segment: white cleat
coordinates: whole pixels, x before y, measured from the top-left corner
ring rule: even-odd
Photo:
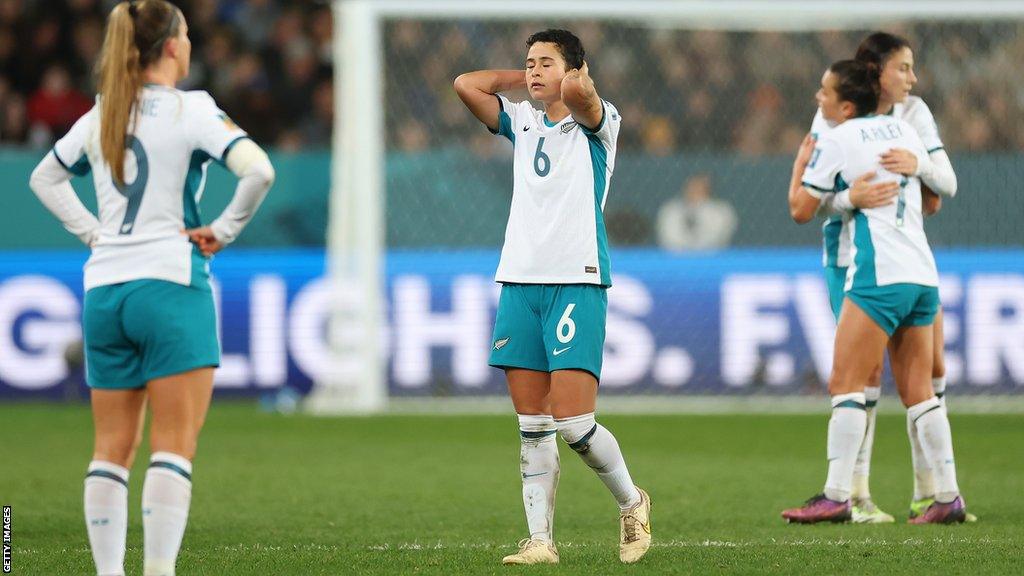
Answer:
[[[559,561],[559,556],[555,545],[551,542],[535,539],[523,539],[518,544],[520,548],[519,552],[504,557],[502,561],[503,565],[557,564]]]
[[[645,491],[637,487],[641,497],[641,501],[620,515],[620,560],[624,563],[633,563],[638,561],[646,554],[652,542],[650,519],[651,499]]]
[[[852,523],[871,524],[894,523],[895,519],[893,516],[883,511],[869,499],[854,499],[852,503]]]

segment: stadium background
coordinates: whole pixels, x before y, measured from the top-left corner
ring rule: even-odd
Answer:
[[[866,29],[776,32],[681,28],[595,20],[559,21],[581,35],[601,95],[617,105],[624,118],[615,173],[606,211],[615,280],[611,293],[604,389],[614,394],[822,394],[830,363],[832,326],[819,267],[819,229],[790,222],[784,200],[792,156],[814,113],[813,94],[826,64],[851,55]],[[507,143],[491,136],[465,111],[450,86],[456,74],[481,67],[520,67],[527,34],[550,22],[393,18],[384,24],[386,277],[384,342],[390,395],[424,397],[501,395],[502,375],[485,365],[497,292],[492,280],[508,210],[511,172]],[[192,72],[181,88],[208,90],[235,121],[272,152],[278,182],[246,233],[212,263],[218,285],[224,358],[217,382],[221,393],[261,394],[284,389],[304,394],[330,364],[326,330],[330,292],[324,274],[334,108],[331,9],[323,3],[201,0],[183,3],[193,44]],[[1024,57],[1024,24],[1011,18],[900,22],[886,28],[907,36],[914,47],[919,81],[914,91],[931,106],[960,181],[960,193],[926,224],[942,276],[951,393],[1015,394],[1024,389],[1024,236],[1018,226],[1023,213],[1024,81],[1016,69]],[[94,90],[90,67],[99,49],[108,2],[1,0],[0,19],[0,179],[4,184],[0,231],[0,397],[84,398],[79,351],[80,269],[88,253],[47,214],[27,187],[28,173],[50,146],[91,103]],[[698,175],[708,175],[713,195],[731,205],[739,224],[728,248],[676,251],[658,245],[658,213]],[[208,219],[229,201],[234,181],[223,168],[211,167],[201,209]],[[94,206],[89,176],[74,181],[88,205]]]

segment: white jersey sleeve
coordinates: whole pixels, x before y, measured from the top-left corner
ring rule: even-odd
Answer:
[[[235,124],[217,105],[211,96],[206,91],[192,91],[185,94],[190,101],[188,119],[189,125],[188,130],[192,140],[191,144],[194,149],[201,150],[217,161],[223,162],[231,145],[240,139],[247,137],[247,133]]]
[[[907,122],[914,128],[924,145],[928,153],[943,149],[944,145],[940,137],[938,127],[933,115],[926,103],[918,97],[910,96],[905,104],[901,118]]]
[[[518,118],[522,103],[513,103],[506,96],[499,94],[495,94],[499,104],[499,126],[497,130],[491,130],[492,134],[503,136],[514,143],[515,141],[515,127],[518,123]]]
[[[98,103],[79,119],[72,127],[67,134],[56,142],[53,149],[54,154],[58,161],[70,172],[79,176],[87,174],[91,168],[87,155],[87,146],[95,131],[99,130],[98,121]]]
[[[842,182],[840,174],[845,164],[845,155],[839,143],[829,134],[820,138],[817,142],[809,163],[803,175],[802,184],[812,196],[820,198],[821,194],[839,192],[847,187]]]
[[[617,138],[621,124],[621,118],[616,108],[609,102],[602,100],[603,113],[600,123],[593,131],[580,124],[580,128],[586,135],[595,137],[608,149],[613,149],[616,144]]]

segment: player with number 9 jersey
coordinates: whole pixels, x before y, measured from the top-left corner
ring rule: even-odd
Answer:
[[[33,191],[66,228],[93,250],[84,270],[83,330],[87,378],[95,426],[94,449],[84,483],[84,513],[96,574],[124,574],[129,476],[149,405],[151,461],[142,486],[143,572],[148,576],[173,576],[188,516],[192,485],[192,462],[212,394],[214,369],[220,361],[215,304],[209,280],[208,259],[234,240],[254,214],[274,181],[274,170],[265,152],[223,113],[206,92],[182,92],[174,86],[189,73],[191,45],[183,12],[165,0],[118,2],[109,15],[98,69],[99,93],[96,105],[73,125],[35,169],[29,183]],[[206,227],[201,222],[198,207],[211,160],[223,164],[240,179],[234,195],[222,214]],[[82,204],[71,184],[71,177],[92,172],[99,208],[99,219]]]

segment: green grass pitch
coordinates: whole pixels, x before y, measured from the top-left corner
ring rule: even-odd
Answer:
[[[783,524],[778,513],[818,491],[824,479],[826,415],[605,416],[599,419],[617,435],[636,482],[652,494],[654,546],[640,564],[627,567],[617,563],[617,507],[596,477],[563,445],[555,534],[563,562],[557,567],[502,567],[500,560],[526,532],[520,497],[517,426],[513,416],[401,416],[333,418],[263,414],[249,403],[214,402],[195,464],[192,510],[177,573],[184,575],[440,574],[716,574],[1020,574],[1024,553],[1024,415],[956,415],[952,417],[961,486],[971,510],[981,518],[977,525],[916,527],[903,523],[911,489],[909,454],[902,415],[880,415],[871,485],[876,502],[901,520],[889,526],[800,526]],[[82,515],[82,480],[91,449],[92,420],[85,406],[12,404],[0,406],[0,503],[13,506],[13,574],[90,574],[92,567]],[[148,450],[143,449],[131,476],[128,574],[141,574],[140,493]]]

